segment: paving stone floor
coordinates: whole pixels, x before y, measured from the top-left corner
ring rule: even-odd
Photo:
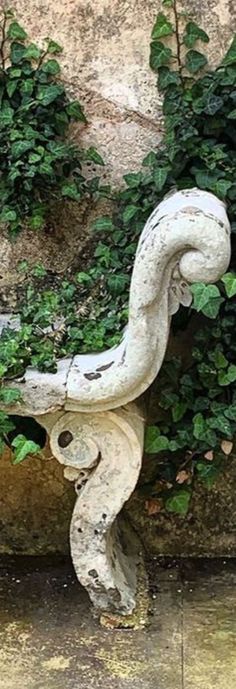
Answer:
[[[15,559],[0,560],[0,689],[236,689],[236,560],[184,560],[177,562],[155,560],[149,564],[153,609],[149,629],[137,631],[110,631],[101,629],[93,617],[87,596],[77,583],[70,563],[55,559],[29,558]]]

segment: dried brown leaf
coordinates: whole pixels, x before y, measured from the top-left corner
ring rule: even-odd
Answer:
[[[224,454],[228,456],[229,455],[231,454],[233,447],[233,442],[231,441],[223,440],[221,443],[221,448]]]
[[[176,476],[176,481],[178,484],[182,484],[189,480],[190,475],[188,471],[184,470],[180,470]]]
[[[214,457],[214,454],[212,450],[209,451],[208,451],[204,454],[204,458],[208,460],[209,461],[213,461]]]
[[[149,517],[150,516],[157,514],[161,511],[163,505],[162,500],[151,498],[145,501],[145,508],[148,513]]]

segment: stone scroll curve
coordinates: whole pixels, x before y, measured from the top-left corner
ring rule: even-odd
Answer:
[[[123,405],[138,398],[150,385],[158,373],[164,357],[168,339],[171,315],[178,310],[180,303],[188,305],[192,302],[188,284],[199,281],[209,283],[215,282],[226,271],[230,258],[230,228],[224,204],[212,194],[196,189],[192,189],[173,193],[157,207],[147,221],[139,240],[131,279],[128,324],[120,345],[98,354],[85,354],[59,360],[57,374],[41,373],[32,368],[28,368],[22,381],[16,382],[21,392],[22,400],[20,413],[37,415],[62,409],[86,412],[109,410]],[[17,404],[14,413],[20,408]]]
[[[115,519],[133,491],[138,479],[142,460],[144,418],[139,406],[132,404],[150,385],[160,370],[168,340],[171,315],[177,311],[180,304],[189,305],[191,301],[190,284],[197,281],[212,283],[219,279],[228,267],[230,256],[230,228],[224,204],[212,194],[196,189],[174,192],[156,208],[146,223],[138,244],[131,281],[128,324],[120,345],[101,354],[80,355],[59,361],[57,374],[45,374],[29,368],[22,379],[13,383],[21,392],[22,401],[8,409],[9,413],[34,416],[48,432],[53,454],[65,467],[65,477],[74,480],[77,498],[72,519],[70,537],[72,558],[78,578],[87,589],[95,606],[105,610],[116,610],[122,614],[131,613],[135,604],[136,576],[136,557],[130,544],[126,549],[121,543]],[[10,319],[5,316],[3,322]]]
[[[53,422],[52,415],[39,417],[40,422],[50,433],[50,444],[53,454],[65,467],[65,477],[74,481],[77,497],[71,523],[70,540],[72,560],[79,580],[86,588],[95,606],[101,610],[119,611],[124,614],[131,613],[135,606],[136,576],[136,564],[137,554],[132,547],[126,554],[121,546],[118,527],[115,521],[116,517],[136,486],[141,467],[143,448],[144,416],[134,403],[118,411],[85,414],[74,412],[64,412]]]

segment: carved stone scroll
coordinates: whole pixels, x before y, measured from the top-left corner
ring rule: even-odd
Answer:
[[[23,379],[17,383],[22,395],[23,402],[14,408],[14,412],[29,414],[32,406],[32,413],[43,413],[61,408],[70,411],[101,411],[116,408],[136,399],[148,388],[160,370],[168,340],[171,315],[177,311],[180,303],[189,304],[191,300],[189,284],[199,281],[209,283],[217,281],[227,268],[230,258],[230,228],[224,204],[212,194],[196,189],[174,192],[158,206],[147,221],[138,244],[131,281],[128,324],[120,345],[99,354],[76,355],[72,359],[60,360],[57,374],[40,373],[29,368]]]
[[[38,418],[39,422],[49,431],[50,443],[53,455],[65,466],[65,477],[74,481],[77,497],[71,523],[70,540],[72,558],[79,581],[85,586],[95,607],[101,610],[118,611],[122,614],[131,613],[135,606],[137,553],[131,543],[125,544],[120,541],[119,527],[115,520],[121,509],[132,493],[137,483],[142,461],[143,443],[144,417],[136,405],[132,404],[127,407],[116,411],[86,414],[75,412],[66,412],[56,416],[54,425],[52,415]]]

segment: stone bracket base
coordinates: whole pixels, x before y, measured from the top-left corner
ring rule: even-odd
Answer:
[[[79,580],[86,588],[95,607],[101,611],[118,612],[122,615],[131,614],[135,607],[135,598],[137,586],[136,567],[138,560],[137,545],[134,538],[126,539],[115,519],[135,488],[140,472],[143,452],[144,416],[137,405],[133,403],[114,411],[86,414],[78,412],[59,412],[38,417],[39,423],[48,431],[53,455],[64,465],[66,478],[74,481],[77,496],[72,518],[70,532],[70,544],[73,563]]]

